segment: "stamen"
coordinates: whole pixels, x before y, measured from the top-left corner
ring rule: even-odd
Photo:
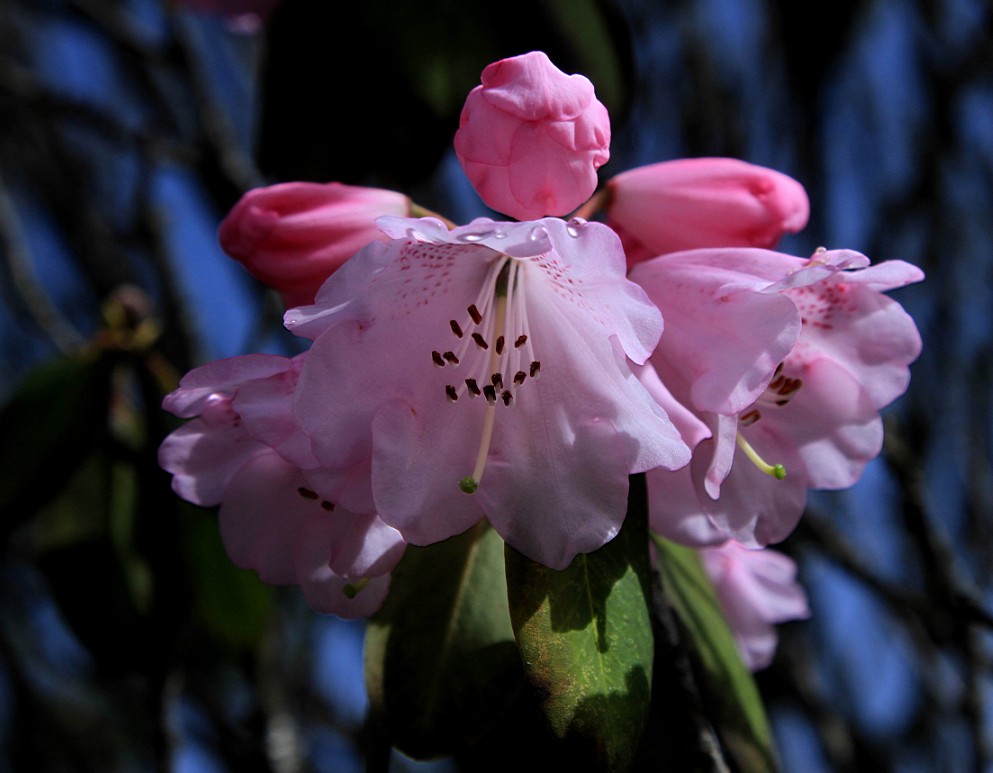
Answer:
[[[513,402],[513,397],[512,393],[508,390],[504,390],[501,395],[501,398],[505,406],[509,407]]]
[[[772,465],[768,464],[754,449],[739,432],[736,437],[737,444],[742,450],[748,458],[760,471],[777,479],[782,480],[786,478],[786,472],[785,468],[782,464]]]
[[[329,512],[333,512],[335,508],[334,504],[326,500],[322,500],[320,505],[322,509]]]
[[[482,393],[475,379],[471,378],[465,379],[465,383],[469,391],[472,396],[478,396]]]
[[[444,360],[454,365],[458,365],[460,362],[459,358],[451,351],[447,351],[442,355]]]
[[[432,359],[435,365],[440,367],[444,367],[445,361],[440,353],[436,351],[432,351]]]
[[[455,386],[451,385],[446,385],[445,389],[447,398],[452,402],[458,401],[458,395]]]
[[[486,350],[489,348],[488,344],[481,334],[477,332],[473,332],[471,337],[481,349]]]
[[[503,390],[503,385],[502,374],[498,372],[492,374],[491,381],[495,389],[499,390]]]
[[[504,347],[504,336],[500,335],[497,339],[495,344],[495,348],[497,355],[502,355]]]
[[[314,500],[318,499],[317,493],[311,490],[304,487],[299,487],[297,490],[300,495],[305,499]]]
[[[523,371],[519,371],[514,375],[513,381],[515,385],[522,385],[527,378],[527,374]]]
[[[540,361],[532,361],[530,367],[530,377],[536,380],[539,378],[540,372]]]
[[[515,348],[519,348],[523,346],[527,342],[528,336],[524,334],[519,335],[514,344]]]
[[[467,310],[470,316],[475,324],[480,324],[482,320],[482,316],[475,305],[474,303],[467,308]]]
[[[457,321],[453,319],[454,320],[450,320],[450,325],[454,334],[460,339],[463,338],[463,332],[460,326]]]
[[[369,584],[369,578],[363,578],[355,582],[347,584],[343,588],[344,595],[349,599],[353,599]]]
[[[486,409],[482,434],[476,460],[472,474],[460,480],[459,485],[460,490],[468,494],[474,494],[477,490],[482,478],[492,439],[496,413],[495,409],[496,391],[492,384],[488,384],[483,387],[484,396],[489,404]],[[507,302],[507,295],[498,293],[496,303],[494,325],[494,330],[500,330],[504,324]],[[495,374],[499,357],[495,351],[490,354],[490,370]],[[504,273],[502,268],[500,274]]]

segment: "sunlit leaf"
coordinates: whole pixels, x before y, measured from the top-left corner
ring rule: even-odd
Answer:
[[[641,482],[636,476],[632,485],[632,501],[640,500],[640,506],[630,507],[623,529],[615,539],[594,553],[578,556],[567,569],[558,572],[532,561],[509,547],[506,552],[511,617],[527,676],[542,698],[543,711],[555,734],[567,742],[570,758],[581,755],[604,770],[625,770],[635,757],[649,708],[653,661],[653,639],[648,604],[648,547]]]
[[[420,758],[453,753],[477,740],[496,723],[524,684],[508,611],[502,539],[483,522],[461,535],[427,547],[410,546],[394,573],[391,591],[383,608],[369,623],[366,640],[366,680],[374,710],[381,714],[392,743],[409,755]]]
[[[743,773],[758,773],[777,770],[776,757],[762,701],[752,676],[743,663],[712,586],[695,551],[652,535],[660,555],[658,562],[665,591],[688,635],[691,645],[691,655],[698,666],[701,690],[710,716],[716,727],[728,755]]]

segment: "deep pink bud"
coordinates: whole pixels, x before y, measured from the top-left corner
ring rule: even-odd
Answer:
[[[606,209],[609,223],[621,237],[631,265],[661,254],[696,248],[740,247],[772,248],[787,233],[797,232],[806,225],[809,215],[809,201],[801,183],[781,173],[735,159],[723,158],[701,158],[668,161],[636,168],[612,178],[608,184],[609,195]]]
[[[591,81],[580,75],[567,75],[554,66],[544,52],[534,52],[492,63],[482,71],[482,83],[469,94],[461,115],[459,129],[455,137],[455,150],[466,174],[485,203],[493,209],[524,221],[549,215],[560,216],[568,213],[590,198],[597,185],[596,169],[609,159],[610,125],[606,108],[596,99]]]
[[[338,183],[326,184],[291,182],[250,190],[239,201],[221,224],[219,232],[220,243],[225,252],[243,264],[252,275],[280,292],[287,307],[310,304],[323,282],[350,257],[372,240],[386,240],[375,224],[375,219],[382,215],[405,216],[410,214],[411,201],[402,194],[388,190],[350,186]]]

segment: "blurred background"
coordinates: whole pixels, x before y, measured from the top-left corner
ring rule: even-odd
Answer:
[[[894,294],[918,322],[925,344],[908,393],[887,412],[887,449],[851,491],[814,495],[799,530],[780,548],[797,558],[814,613],[810,621],[782,626],[778,659],[758,676],[787,771],[993,771],[993,369],[993,10],[987,0],[857,0],[804,4],[783,0],[511,0],[502,3],[383,0],[373,3],[115,0],[9,0],[0,6],[0,401],[0,757],[0,771],[352,771],[385,752],[367,728],[361,657],[363,625],[311,614],[295,589],[270,589],[226,560],[212,513],[180,502],[154,460],[158,444],[176,423],[158,407],[181,373],[207,360],[253,351],[294,352],[299,345],[280,325],[280,302],[219,250],[216,225],[246,188],[284,180],[337,181],[394,188],[459,222],[486,213],[458,167],[450,146],[463,100],[489,61],[542,48],[562,70],[587,74],[611,112],[615,140],[605,177],[653,161],[689,156],[729,155],[784,171],[804,183],[812,202],[811,223],[780,249],[805,256],[821,245],[916,263],[927,281]],[[393,753],[394,770],[459,770],[458,759],[416,764]]]

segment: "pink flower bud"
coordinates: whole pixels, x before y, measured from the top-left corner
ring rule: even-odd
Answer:
[[[721,158],[700,158],[669,161],[636,168],[615,177],[608,183],[609,196],[606,208],[609,223],[621,237],[627,251],[629,266],[661,254],[696,248],[740,247],[773,248],[784,234],[796,232],[806,225],[809,214],[809,201],[801,184],[781,173],[735,159]]]
[[[596,169],[609,159],[610,125],[606,108],[596,99],[592,84],[582,75],[567,75],[557,69],[543,52],[533,52],[490,64],[482,73],[482,83],[469,94],[461,115],[459,129],[455,137],[455,150],[466,174],[485,203],[493,209],[524,221],[550,215],[563,216],[587,200],[597,187]]]
[[[371,241],[385,239],[375,224],[375,219],[382,215],[407,216],[410,212],[411,201],[402,194],[388,190],[350,186],[339,183],[326,184],[291,182],[250,190],[244,195],[221,224],[219,232],[220,243],[225,252],[243,264],[252,275],[280,292],[287,307],[310,304],[323,282],[351,256]]]

